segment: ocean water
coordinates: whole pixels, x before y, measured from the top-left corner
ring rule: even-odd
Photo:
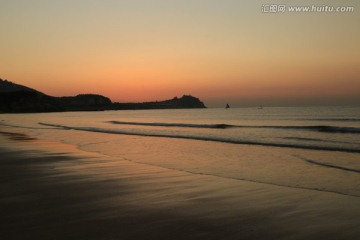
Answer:
[[[22,132],[38,138],[64,142],[75,145],[81,150],[94,152],[115,157],[119,161],[131,161],[141,164],[147,164],[190,173],[212,175],[219,178],[228,178],[307,190],[331,192],[360,197],[360,108],[352,107],[320,107],[318,108],[253,108],[160,110],[49,113],[33,114],[1,114],[0,121],[2,131],[12,131]]]

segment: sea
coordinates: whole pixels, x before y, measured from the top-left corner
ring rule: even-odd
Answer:
[[[75,145],[79,150],[97,153],[113,157],[115,161],[127,161],[195,174],[212,175],[222,179],[230,178],[232,179],[314,191],[322,191],[360,197],[360,107],[266,107],[262,108],[214,108],[202,109],[136,110],[86,112],[35,113],[23,114],[0,114],[0,132],[20,132],[39,139]]]

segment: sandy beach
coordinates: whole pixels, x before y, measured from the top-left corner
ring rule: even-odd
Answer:
[[[0,215],[2,239],[357,239],[360,235],[360,201],[358,197],[309,190],[289,188],[189,173],[121,160],[93,153],[82,152],[73,146],[55,142],[38,140],[19,133],[2,132],[0,136],[1,146],[0,174],[1,182]]]

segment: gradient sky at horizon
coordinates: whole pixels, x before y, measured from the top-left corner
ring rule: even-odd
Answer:
[[[74,95],[80,93],[99,93],[121,102],[160,100],[188,94],[200,97],[209,107],[222,107],[227,103],[233,106],[251,106],[262,105],[269,106],[335,104],[359,104],[360,100],[360,2],[356,0],[315,1],[301,0],[286,1],[216,0],[64,0],[0,0],[0,77],[38,90],[53,96]],[[353,6],[355,10],[351,13],[261,13],[262,5],[278,3],[299,6]]]

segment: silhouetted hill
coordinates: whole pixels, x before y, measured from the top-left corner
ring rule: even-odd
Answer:
[[[4,80],[0,78],[0,93],[5,92],[15,92],[19,91],[30,92],[39,92],[31,88],[21,85],[13,83],[7,80]]]
[[[67,111],[89,111],[106,110],[110,108],[111,108],[112,103],[110,99],[106,97],[100,95],[94,94],[80,94],[76,96],[65,97],[61,97],[57,98]]]
[[[21,85],[13,83],[9,81],[0,79],[0,112],[7,113],[30,112],[50,112],[63,111],[65,110],[59,101],[55,98],[42,93],[34,89]]]
[[[194,97],[190,95],[184,95],[180,98],[178,98],[176,97],[170,100],[165,101],[164,103],[169,105],[173,108],[206,108],[206,107],[202,101],[201,102],[199,98]]]
[[[114,103],[114,109],[134,109],[132,110],[139,109],[173,109],[200,108],[206,108],[206,107],[203,102],[202,102],[197,98],[189,95],[185,95],[180,98],[174,97],[175,98],[169,100],[152,102],[136,103]]]
[[[65,110],[62,105],[58,102],[56,98],[45,95],[38,92],[32,91],[13,91],[11,92],[0,92],[0,112],[7,113],[16,113],[39,112],[52,112],[63,111]]]
[[[80,94],[76,96],[60,97],[52,97],[31,88],[0,79],[0,113],[16,113],[39,112],[79,111],[91,111],[114,110],[141,109],[168,109],[191,108],[207,108],[198,98],[189,95],[185,95],[180,98],[176,97],[170,100],[150,102],[138,103],[113,103],[109,98],[95,94]]]

